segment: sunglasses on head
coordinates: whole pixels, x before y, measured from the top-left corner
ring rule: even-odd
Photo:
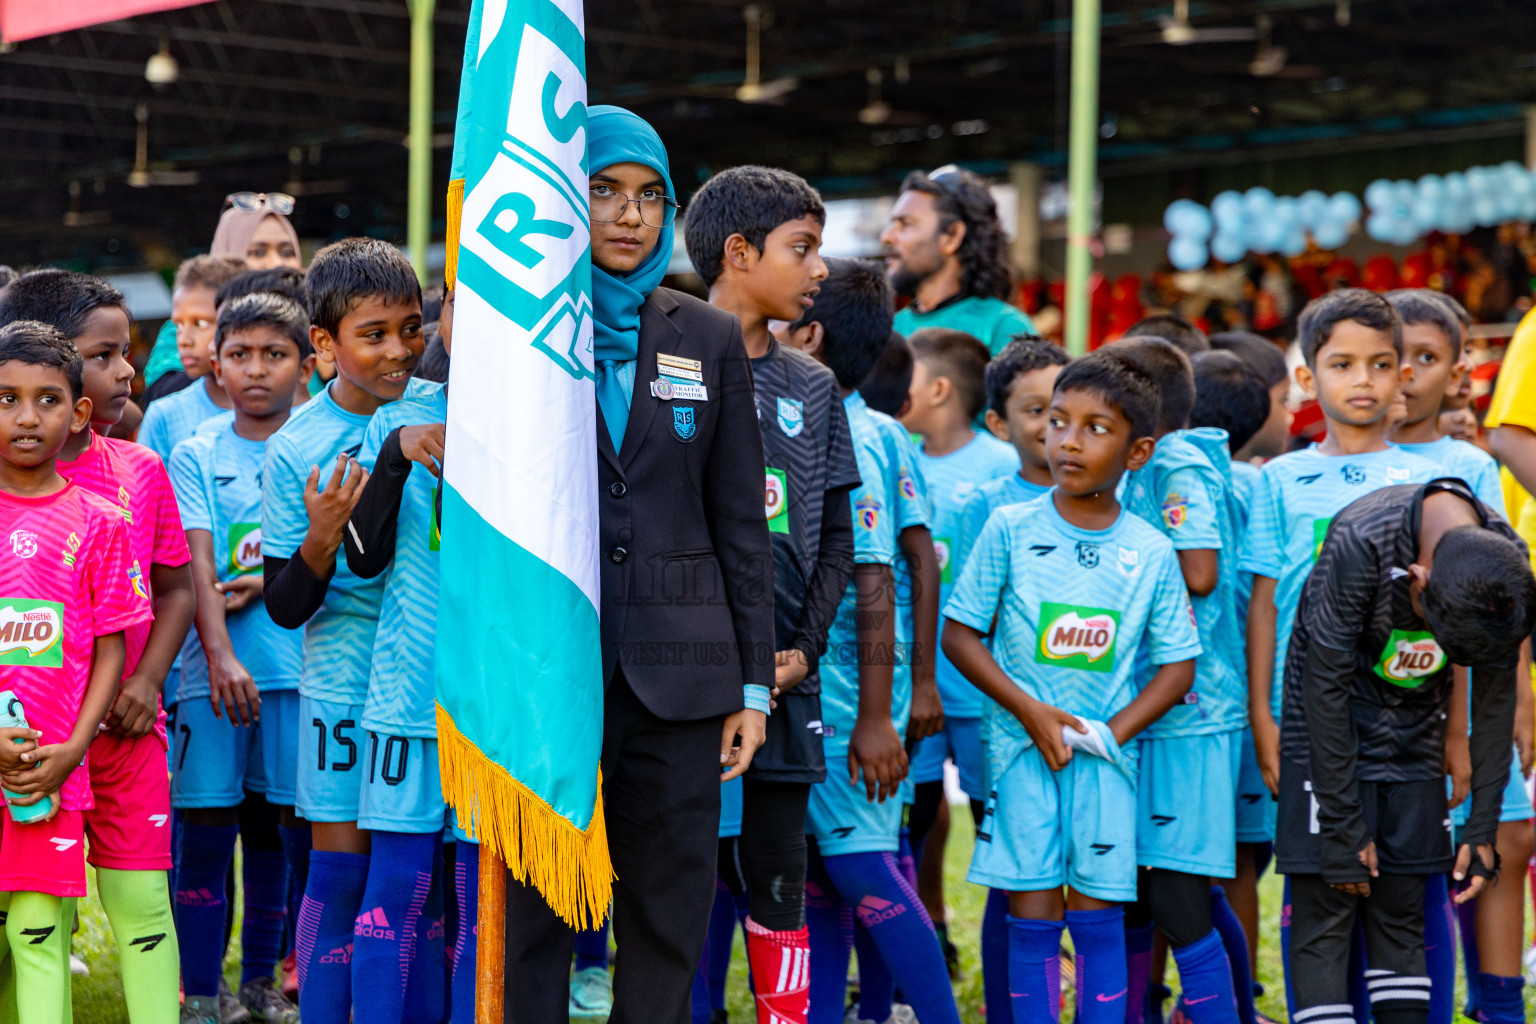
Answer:
[[[264,208],[272,212],[285,216],[292,213],[295,207],[295,200],[293,196],[283,193],[259,193],[246,191],[229,194],[225,201],[226,206],[245,212],[255,212]]]

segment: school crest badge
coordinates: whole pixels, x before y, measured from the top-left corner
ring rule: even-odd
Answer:
[[[1340,469],[1345,482],[1352,485],[1356,485],[1363,484],[1366,479],[1366,474],[1363,468],[1354,464],[1347,464]]]
[[[857,523],[865,530],[872,531],[878,527],[881,505],[879,500],[866,496],[861,498],[854,503]]]
[[[696,432],[695,409],[690,405],[676,405],[672,407],[673,419],[673,430],[676,437],[683,442],[690,442],[694,439]]]
[[[1175,492],[1169,492],[1165,497],[1161,505],[1161,510],[1164,521],[1169,529],[1178,529],[1187,521],[1188,501],[1186,497]]]
[[[780,428],[785,435],[792,438],[797,436],[803,431],[804,423],[803,400],[787,398],[780,395],[777,399],[777,421]]]

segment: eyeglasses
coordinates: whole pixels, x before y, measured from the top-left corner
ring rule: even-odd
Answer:
[[[606,185],[597,184],[590,187],[590,209],[592,222],[605,224],[616,222],[624,217],[629,204],[634,202],[638,206],[642,223],[649,227],[658,228],[670,226],[675,220],[679,204],[657,189],[645,189],[638,198],[632,198]]]
[[[258,193],[246,191],[229,194],[225,200],[226,205],[243,212],[255,212],[264,208],[280,215],[290,215],[295,207],[295,200],[293,196],[283,193]]]

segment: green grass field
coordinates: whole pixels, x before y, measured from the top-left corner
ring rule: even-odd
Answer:
[[[946,860],[946,884],[950,915],[950,937],[960,948],[963,976],[956,989],[963,1022],[985,1022],[978,946],[985,891],[964,881],[973,839],[967,814],[955,814]],[[117,955],[105,917],[94,893],[80,903],[81,929],[75,940],[75,950],[91,965],[91,976],[74,979],[74,1020],[80,1024],[129,1024],[120,996],[121,980]],[[1286,1021],[1279,946],[1280,879],[1270,873],[1261,885],[1262,921],[1259,979],[1266,989],[1258,1010],[1278,1021]],[[746,981],[746,961],[739,933],[732,961],[728,1002],[731,1020],[739,1024],[750,1024],[755,1019]],[[237,919],[236,936],[224,968],[232,984],[238,984],[239,948]],[[1536,1021],[1536,994],[1527,988],[1527,1017]],[[1462,984],[1458,973],[1457,1010],[1462,1006]],[[1170,985],[1178,986],[1170,971]]]

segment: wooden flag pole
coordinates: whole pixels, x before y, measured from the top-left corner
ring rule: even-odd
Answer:
[[[506,890],[507,870],[504,861],[487,845],[480,847],[478,888],[479,900],[478,917],[475,1024],[504,1024]]]

